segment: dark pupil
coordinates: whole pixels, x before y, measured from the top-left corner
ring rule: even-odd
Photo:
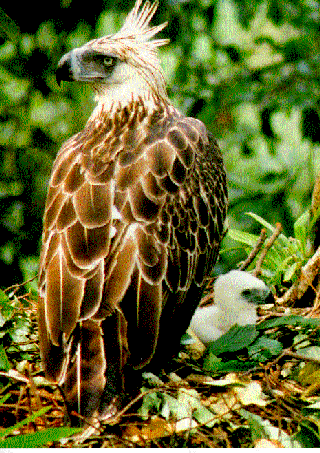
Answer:
[[[250,290],[244,290],[242,293],[242,295],[246,297],[250,295],[251,294]]]
[[[114,59],[111,57],[105,57],[103,61],[104,65],[107,66],[112,66],[114,62]]]

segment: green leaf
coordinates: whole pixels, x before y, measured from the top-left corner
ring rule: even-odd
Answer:
[[[2,306],[5,302],[6,304],[10,303],[10,299],[6,293],[2,290],[0,290],[0,306]]]
[[[154,390],[154,392],[144,395],[141,407],[138,410],[138,414],[145,420],[147,420],[149,416],[149,412],[153,410],[154,409],[158,412],[160,408],[162,401],[162,399],[158,396],[158,392]],[[147,390],[147,388],[142,388],[141,390],[142,392]]]
[[[284,448],[301,448],[302,446],[300,442],[293,437],[295,436],[290,436],[284,431],[279,428],[272,425],[269,420],[265,420],[258,415],[252,413],[243,409],[240,409],[240,414],[248,420],[251,429],[252,435],[253,440],[266,439],[271,439],[279,441]]]
[[[255,414],[253,414],[243,409],[241,409],[241,415],[245,417],[248,421],[251,429],[252,440],[255,441],[264,438],[268,438],[267,433],[263,425],[263,419],[259,416]]]
[[[4,440],[0,441],[0,448],[33,448],[43,446],[50,442],[58,441],[59,439],[69,437],[77,433],[82,431],[82,428],[59,427],[57,428],[49,428],[38,432],[26,434],[8,438]]]
[[[250,358],[261,362],[265,362],[273,356],[281,353],[283,349],[283,345],[277,340],[272,339],[264,335],[256,340],[253,344],[248,347],[248,350]]]
[[[292,281],[295,275],[301,267],[301,263],[295,262],[294,263],[287,267],[284,271],[283,277],[283,281],[286,282]]]
[[[298,350],[299,354],[300,355],[304,357],[314,359],[319,360],[320,356],[320,346],[307,346],[309,347],[302,348]]]
[[[302,447],[307,448],[319,448],[320,446],[320,438],[319,434],[316,430],[311,424],[312,423],[304,422],[305,421],[301,422],[298,428],[298,432],[294,437],[301,445]]]
[[[201,424],[205,424],[206,426],[210,428],[214,426],[218,421],[216,416],[209,410],[204,406],[201,403],[193,413],[193,417]]]
[[[258,236],[253,234],[234,229],[229,229],[226,236],[236,241],[251,247],[254,247],[258,239]]]
[[[304,252],[306,247],[309,234],[310,222],[310,212],[311,211],[307,210],[298,218],[294,224],[294,236],[301,244]]]
[[[264,219],[258,215],[252,212],[248,212],[245,214],[253,218],[259,223],[273,233],[275,231],[275,227],[268,222]],[[290,242],[288,238],[283,234],[280,234],[277,239],[277,240],[281,242],[283,246],[287,246],[288,247],[290,246]],[[277,242],[278,241],[276,241],[273,246],[273,247],[276,246]]]
[[[255,367],[258,363],[251,361],[245,361],[233,360],[225,362],[220,362],[210,361],[210,353],[209,357],[204,359],[203,370],[213,373],[225,373],[233,371],[246,371],[251,369]]]
[[[306,327],[318,327],[320,324],[320,319],[314,318],[305,318],[301,316],[289,315],[291,316],[284,316],[269,320],[263,322],[257,325],[256,326],[257,329],[267,329],[280,326],[283,325],[295,325],[297,324]]]
[[[8,371],[11,367],[11,365],[8,358],[3,345],[1,343],[0,346],[0,369],[3,370]]]
[[[250,325],[242,326],[234,325],[229,331],[210,344],[207,350],[214,355],[217,356],[225,352],[232,352],[240,350],[246,347],[254,341],[258,334],[255,328],[255,325]]]
[[[37,418],[42,416],[43,415],[51,409],[51,406],[47,406],[49,407],[44,407],[38,411],[32,414],[28,417],[12,426],[5,429],[1,430],[0,435],[0,439],[2,439],[12,432],[19,429],[23,426],[33,421]]]
[[[275,231],[275,227],[268,222],[264,219],[258,215],[252,212],[246,212],[246,216],[247,215],[251,217],[266,228],[272,233]]]
[[[0,405],[4,404],[5,402],[6,401],[10,398],[11,394],[9,393],[5,395],[0,399]]]

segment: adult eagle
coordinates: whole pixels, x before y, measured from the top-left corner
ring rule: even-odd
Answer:
[[[157,47],[168,43],[165,39],[151,40],[166,24],[150,27],[149,23],[158,5],[138,0],[118,33],[93,40],[63,56],[58,65],[57,80],[77,81],[91,84],[96,94],[97,105],[83,130],[64,143],[54,163],[46,202],[39,281],[39,331],[41,355],[47,377],[63,386],[69,406],[87,418],[106,419],[116,412],[126,391],[126,370],[143,368],[150,363],[162,367],[177,353],[181,336],[187,328],[201,296],[204,279],[215,263],[222,235],[227,203],[225,172],[219,148],[202,122],[184,116],[174,108],[167,97],[164,78],[156,54]]]

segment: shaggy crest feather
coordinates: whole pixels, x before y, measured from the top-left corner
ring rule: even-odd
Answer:
[[[128,15],[120,31],[113,35],[113,39],[128,39],[137,41],[139,43],[147,43],[152,46],[157,47],[167,44],[170,40],[166,39],[162,39],[150,41],[150,39],[167,26],[167,22],[153,27],[149,27],[149,24],[156,11],[158,6],[158,2],[151,3],[148,1],[145,2],[141,9],[140,8],[142,0],[138,0],[134,7]]]

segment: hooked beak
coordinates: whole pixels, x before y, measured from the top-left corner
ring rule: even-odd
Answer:
[[[71,52],[70,52],[66,54],[60,59],[60,60],[57,67],[56,74],[56,79],[57,83],[60,87],[62,81],[74,81],[75,79],[72,66],[72,61]]]

